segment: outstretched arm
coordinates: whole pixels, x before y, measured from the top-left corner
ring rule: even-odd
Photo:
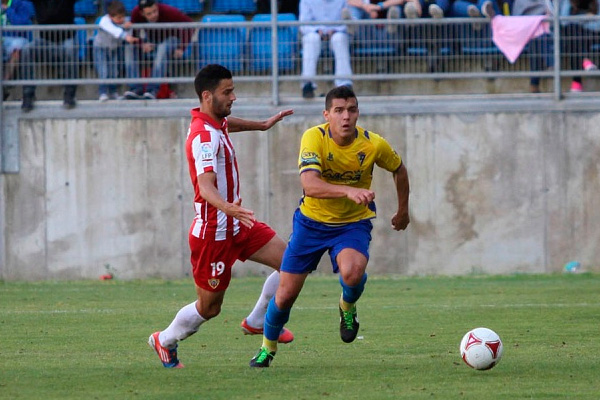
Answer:
[[[410,190],[407,170],[403,162],[400,167],[393,173],[393,177],[397,193],[398,205],[398,209],[392,218],[391,222],[393,230],[404,230],[408,225],[410,221],[409,214],[409,194]]]
[[[254,131],[264,131],[269,129],[277,123],[287,116],[292,115],[294,111],[291,109],[281,111],[267,119],[268,120],[260,121],[247,120],[231,116],[227,118],[228,124],[228,128],[229,132]]]

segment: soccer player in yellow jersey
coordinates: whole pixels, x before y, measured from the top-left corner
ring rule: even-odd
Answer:
[[[392,172],[397,196],[397,210],[390,221],[394,230],[403,230],[409,225],[409,183],[407,171],[400,157],[391,147],[385,139],[356,125],[359,114],[358,101],[353,91],[348,86],[341,86],[333,89],[327,94],[323,113],[326,123],[307,129],[302,137],[299,159],[300,180],[305,194],[294,215],[293,230],[283,257],[280,273],[280,281],[276,294],[269,303],[264,324],[263,346],[250,362],[250,367],[269,367],[277,349],[277,340],[282,328],[288,321],[291,308],[299,294],[308,274],[316,268],[325,251],[329,252],[334,272],[338,272],[342,290],[339,306],[340,316],[340,334],[343,341],[350,344],[356,337],[359,327],[355,304],[362,294],[367,278],[366,269],[369,256],[368,250],[372,227],[371,219],[375,217],[375,193],[370,189],[373,170],[375,165]]]

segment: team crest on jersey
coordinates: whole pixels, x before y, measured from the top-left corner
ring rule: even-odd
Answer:
[[[363,163],[366,157],[366,154],[363,152],[359,152],[357,155],[360,165],[362,166]]]
[[[328,161],[332,162],[333,160],[333,154],[331,153],[329,153],[327,159]]]
[[[220,280],[215,278],[210,278],[212,279],[208,279],[208,283],[209,285],[212,289],[216,289],[218,286],[220,282]]]
[[[210,143],[203,143],[201,146],[201,159],[204,160],[212,160],[213,158],[213,154],[212,147]]]

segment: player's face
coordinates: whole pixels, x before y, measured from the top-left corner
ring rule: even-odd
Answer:
[[[237,99],[234,93],[234,87],[232,79],[223,79],[213,93],[211,95],[212,100],[211,103],[211,109],[214,115],[218,118],[223,118],[231,114],[231,110],[233,102]]]
[[[350,144],[355,139],[355,133],[356,123],[359,116],[359,111],[356,98],[350,98],[348,99],[333,99],[330,109],[323,111],[325,119],[330,123],[330,128],[332,136],[335,142],[340,145]]]
[[[142,10],[142,14],[144,17],[149,22],[157,22],[159,17],[159,11],[158,4],[155,4],[150,7],[144,7]]]

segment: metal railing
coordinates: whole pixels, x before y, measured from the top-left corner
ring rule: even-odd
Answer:
[[[172,83],[191,83],[200,67],[209,63],[221,63],[233,71],[236,81],[271,83],[273,104],[278,104],[281,93],[279,86],[281,82],[301,82],[302,49],[299,27],[308,24],[295,21],[281,21],[259,22],[236,22],[172,24],[146,24],[134,26],[144,38],[161,33],[164,37],[175,36],[184,31],[191,32],[191,41],[185,46],[182,58],[170,57],[164,62],[162,74],[152,77],[154,57],[143,52],[138,45],[123,44],[114,52],[115,75],[99,79],[93,42],[97,25],[7,26],[0,28],[0,34],[26,37],[29,43],[21,52],[21,57],[10,65],[2,61],[1,87],[36,85],[74,85]],[[596,63],[600,61],[600,33],[581,29],[582,24],[600,21],[600,17],[555,17],[548,20],[553,32],[530,42],[516,62],[512,65],[493,43],[490,21],[483,18],[468,18],[376,20],[342,21],[354,31],[350,43],[353,81],[438,80],[457,79],[507,79],[536,77],[554,79],[553,91],[557,100],[561,98],[561,79],[577,76],[599,76],[598,70],[585,70],[581,62],[585,57]],[[334,78],[334,55],[325,42],[314,81],[328,81]],[[9,68],[13,76],[4,75]]]

